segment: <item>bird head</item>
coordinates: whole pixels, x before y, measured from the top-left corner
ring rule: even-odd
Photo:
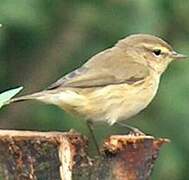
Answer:
[[[131,56],[135,56],[135,58],[138,62],[146,65],[153,70],[154,70],[160,74],[164,72],[168,65],[168,64],[174,60],[178,60],[188,57],[184,55],[176,52],[167,42],[158,37],[152,35],[144,34],[134,34],[136,35],[131,35],[119,41],[116,45],[117,46],[123,49],[124,49],[125,52]]]

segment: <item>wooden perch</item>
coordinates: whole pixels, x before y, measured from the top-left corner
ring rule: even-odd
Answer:
[[[81,180],[144,180],[149,178],[160,148],[162,144],[167,143],[168,139],[155,139],[151,136],[119,135],[115,135],[108,138],[104,143],[101,157],[91,159],[87,152],[87,139],[81,135],[75,132],[62,133],[60,132],[39,132],[23,131],[1,130],[0,133],[0,178],[7,180],[11,179],[20,180],[74,180],[72,179]]]

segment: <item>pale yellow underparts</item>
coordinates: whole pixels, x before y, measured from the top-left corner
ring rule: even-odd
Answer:
[[[39,100],[44,102],[53,104],[57,105],[66,111],[71,113],[76,114],[88,119],[95,121],[105,121],[112,125],[116,122],[121,120],[125,120],[136,114],[142,110],[151,102],[157,91],[159,83],[160,75],[154,71],[150,70],[150,75],[143,80],[139,81],[134,84],[130,85],[125,83],[123,84],[108,85],[103,87],[89,88],[81,89],[83,88],[65,88],[60,92],[59,88],[59,93],[56,93],[57,90],[51,90],[51,96],[45,97],[45,96],[37,98]]]

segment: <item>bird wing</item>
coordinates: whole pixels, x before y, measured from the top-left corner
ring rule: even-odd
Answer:
[[[98,54],[93,57],[86,63],[81,67],[66,75],[47,88],[50,89],[48,90],[53,89],[60,87],[76,87],[81,88],[96,87],[109,85],[113,84],[117,84],[124,83],[131,84],[144,79],[145,78],[149,75],[149,71],[148,68],[132,57],[128,55],[127,55],[120,50],[118,49],[112,48],[104,51]]]

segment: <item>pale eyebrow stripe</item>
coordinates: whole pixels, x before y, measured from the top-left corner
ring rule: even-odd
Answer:
[[[145,48],[153,50],[154,49],[160,49],[162,52],[167,53],[171,50],[170,49],[166,47],[160,46],[162,45],[153,46],[146,43],[143,44],[143,45]]]

